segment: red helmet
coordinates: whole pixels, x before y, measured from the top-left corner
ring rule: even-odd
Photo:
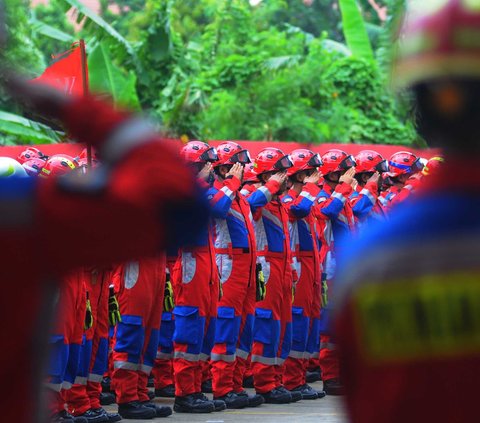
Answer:
[[[232,165],[236,163],[246,164],[251,163],[251,159],[248,150],[244,149],[238,144],[232,141],[228,141],[221,144],[217,147],[218,160],[215,164],[215,166],[226,165]]]
[[[22,164],[22,166],[25,170],[29,176],[38,176],[41,171],[45,165],[46,161],[40,158],[35,158],[27,161]]]
[[[41,159],[46,160],[47,158],[40,150],[34,147],[29,147],[21,153],[19,155],[17,159],[21,164],[22,164],[29,160],[34,159]]]
[[[248,163],[244,168],[243,181],[246,182],[259,182],[257,177],[257,173],[255,171],[254,164],[252,163]]]
[[[215,163],[218,159],[218,155],[216,149],[213,147],[211,147],[206,143],[199,141],[189,141],[186,145],[182,147],[180,153],[184,160],[190,163],[203,163],[210,162]]]
[[[422,170],[423,166],[420,159],[414,154],[410,152],[405,151],[401,151],[396,153],[392,155],[389,161],[389,170],[388,174],[392,177],[396,177],[403,174],[409,174],[416,173]]]
[[[388,161],[384,159],[382,155],[375,151],[371,150],[362,150],[355,156],[356,166],[356,173],[369,172],[375,172],[377,171],[381,173],[388,171]]]
[[[288,176],[291,176],[298,172],[306,170],[315,169],[318,167],[322,166],[323,163],[319,154],[307,149],[298,149],[291,151],[290,156],[294,165],[288,170]]]
[[[46,178],[52,176],[60,176],[65,174],[77,168],[78,165],[74,158],[67,155],[59,154],[50,157],[47,161],[39,174],[39,176]]]
[[[443,162],[445,161],[443,157],[439,156],[435,156],[431,158],[430,158],[424,167],[423,171],[422,169],[422,174],[425,176],[430,176],[433,174],[437,173]]]
[[[401,32],[401,43],[399,43],[399,53],[394,66],[393,81],[398,87],[412,86],[418,83],[442,77],[480,78],[480,46],[478,42],[478,29],[480,25],[480,11],[477,0],[444,0],[440,1],[424,0],[413,2],[408,2],[407,12]]]
[[[258,154],[254,161],[254,168],[257,174],[261,174],[267,172],[285,171],[293,166],[293,163],[289,155],[285,155],[280,149],[274,148],[265,148]]]
[[[326,175],[330,173],[343,171],[355,166],[356,164],[354,157],[341,150],[337,149],[331,149],[326,152],[321,158],[323,163],[320,169],[323,175]]]

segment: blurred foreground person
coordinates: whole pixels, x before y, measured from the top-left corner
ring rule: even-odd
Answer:
[[[477,164],[480,147],[480,50],[479,46],[480,10],[478,1],[443,1],[432,14],[426,13],[430,2],[416,2],[422,11],[409,15],[404,28],[404,49],[396,68],[396,83],[412,87],[419,113],[419,129],[430,145],[445,148],[445,162],[434,175],[425,180],[425,189],[394,210],[389,223],[375,226],[364,237],[347,248],[338,280],[342,289],[338,305],[337,323],[347,394],[347,404],[353,423],[469,422],[478,420],[478,381],[480,377],[479,269],[480,229],[479,170]],[[458,34],[472,34],[465,38]]]
[[[167,246],[183,244],[195,238],[205,225],[208,213],[192,175],[181,160],[175,148],[162,141],[143,120],[136,118],[125,112],[116,111],[110,106],[92,97],[68,99],[48,88],[38,85],[32,86],[16,78],[11,78],[8,87],[11,94],[37,111],[62,122],[75,139],[94,145],[105,165],[101,170],[77,177],[74,173],[58,178],[0,178],[0,236],[9,248],[3,253],[0,273],[3,283],[0,318],[9,324],[3,328],[4,341],[0,359],[3,364],[0,374],[1,379],[9,383],[1,398],[2,422],[29,422],[42,420],[41,410],[45,405],[40,388],[42,380],[42,367],[46,365],[48,336],[54,303],[55,281],[61,280],[64,274],[83,265],[104,265],[153,254]]]

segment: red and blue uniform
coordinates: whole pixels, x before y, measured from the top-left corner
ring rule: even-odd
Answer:
[[[273,182],[255,191],[247,198],[239,192],[240,181],[234,177],[223,182],[216,181],[209,193],[214,197],[225,187],[233,192],[234,198],[229,209],[223,208],[223,215],[214,214],[215,218],[215,245],[216,259],[223,291],[223,296],[218,303],[217,322],[215,337],[215,344],[212,351],[213,392],[216,397],[221,397],[232,391],[241,393],[243,379],[247,363],[247,359],[251,349],[256,290],[255,272],[256,258],[256,244],[251,207],[261,207],[268,203],[278,188],[278,184]]]
[[[289,226],[291,247],[298,280],[296,284],[294,301],[292,307],[292,346],[288,357],[285,363],[285,371],[283,379],[285,387],[290,390],[306,384],[305,377],[308,357],[307,343],[312,331],[316,333],[317,339],[319,335],[318,326],[313,320],[316,316],[314,312],[314,297],[320,294],[320,276],[321,268],[315,227],[316,221],[312,209],[316,203],[316,198],[320,191],[319,187],[312,183],[306,183],[299,195],[292,189],[281,199],[289,210],[290,220]]]

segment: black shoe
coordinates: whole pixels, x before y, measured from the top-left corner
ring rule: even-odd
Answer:
[[[133,402],[123,403],[118,405],[118,411],[121,417],[127,419],[152,419],[156,417],[156,411],[143,405],[138,401],[131,401]]]
[[[282,392],[285,392],[290,394],[291,396],[291,403],[299,401],[302,399],[302,395],[300,392],[292,391],[287,390],[284,386],[280,386],[276,388],[276,389]]]
[[[212,387],[212,380],[210,379],[205,381],[204,381],[201,386],[201,392],[206,393],[211,393],[213,392]]]
[[[155,389],[155,393],[156,397],[160,397],[173,398],[175,397],[175,387],[172,383],[171,385],[166,386],[163,388],[159,389]]]
[[[243,379],[243,387],[246,388],[254,388],[254,381],[253,376],[249,376]]]
[[[105,410],[106,409],[100,408],[96,408],[98,409],[91,409],[94,411],[100,413],[104,413],[108,419],[108,422],[110,423],[114,423],[122,420],[121,416],[117,413],[110,413]]]
[[[297,387],[290,391],[293,392],[298,392],[302,395],[302,399],[309,400],[314,400],[320,398],[319,393],[310,386],[308,384],[304,384]],[[325,396],[325,394],[322,390],[323,396],[321,397]]]
[[[309,383],[313,383],[319,381],[321,381],[321,374],[319,371],[315,371],[311,372],[307,371],[306,374],[306,382]]]
[[[102,392],[106,392],[105,393],[111,392],[111,378],[109,377],[104,377],[101,382]]]
[[[265,402],[265,403],[274,404],[286,404],[292,402],[292,397],[290,393],[288,391],[284,392],[280,390],[277,387],[269,392],[261,394],[260,395],[264,398]]]
[[[147,394],[149,398],[149,400],[153,400],[155,398],[155,394],[154,392],[149,390]]]
[[[89,423],[105,423],[109,422],[109,420],[105,413],[103,413],[103,408],[101,412],[90,409],[84,413],[78,416],[76,416],[76,418],[81,417],[85,418],[88,422]]]
[[[61,410],[63,411],[54,414],[50,417],[50,421],[53,423],[74,423],[73,416],[68,413],[64,410]]]
[[[115,403],[116,402],[116,398],[114,394],[110,392],[104,392],[100,393],[100,404],[103,405],[110,405]]]
[[[239,396],[247,397],[248,399],[248,406],[246,407],[253,408],[259,406],[264,403],[265,403],[265,400],[262,395],[257,394],[251,395],[249,395],[244,389],[241,393],[235,393]]]
[[[343,384],[341,383],[339,379],[336,378],[334,379],[323,380],[323,389],[327,395],[344,395],[344,391],[345,391]]]
[[[193,394],[195,395],[203,400],[212,402],[214,405],[214,411],[216,412],[225,410],[227,407],[224,400],[216,399],[210,400],[205,394],[201,393],[196,393],[198,394]]]
[[[155,410],[156,414],[156,417],[167,417],[171,415],[172,414],[172,410],[170,407],[166,406],[159,406],[155,404],[152,402],[141,402],[141,404],[145,407]]]
[[[147,384],[147,387],[154,387],[154,380],[153,376],[149,376]]]
[[[223,396],[219,397],[213,397],[214,401],[218,400],[222,401],[226,404],[226,408],[229,409],[239,409],[247,407],[249,402],[248,397],[238,395],[234,392],[232,391],[227,394]]]
[[[200,397],[194,394],[190,394],[182,397],[176,396],[173,408],[175,412],[180,413],[210,413],[214,411],[215,407],[212,401],[207,401]]]

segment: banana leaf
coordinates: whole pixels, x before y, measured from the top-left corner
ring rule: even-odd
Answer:
[[[136,89],[136,75],[132,72],[125,73],[114,64],[109,54],[108,46],[102,40],[91,51],[88,58],[89,78],[90,88],[92,92],[103,93],[107,93],[113,100],[115,104],[134,110],[140,110],[140,105]]]
[[[26,118],[22,116],[0,110],[0,136],[6,136],[5,138],[15,140],[12,142],[7,142],[7,144],[37,144],[56,143],[60,141],[63,135],[63,134],[52,129],[46,125],[40,123]],[[0,143],[5,145],[4,139]]]
[[[374,57],[372,48],[361,12],[357,4],[356,0],[339,0],[339,3],[342,17],[343,31],[349,48],[353,56],[369,60],[374,60]]]

